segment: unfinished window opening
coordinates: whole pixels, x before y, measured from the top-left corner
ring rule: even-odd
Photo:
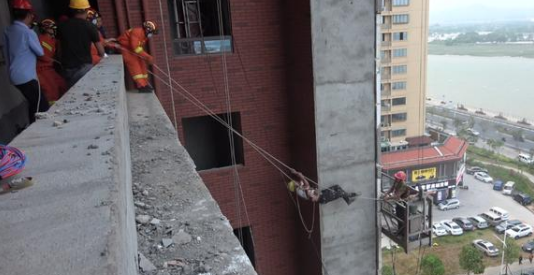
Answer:
[[[175,55],[189,55],[208,54],[226,52],[232,52],[232,41],[229,0],[169,0],[169,9],[171,21],[171,31],[173,38],[173,46]]]
[[[255,256],[253,238],[252,234],[251,229],[250,227],[241,227],[243,228],[238,228],[233,231],[235,236],[237,237],[250,260],[255,269]]]
[[[203,170],[232,166],[232,162],[230,144],[230,138],[227,128],[209,116],[200,116],[202,117],[183,118],[183,124],[185,143],[185,147],[194,161],[198,171]],[[242,139],[233,132],[233,144],[236,161],[236,164],[244,164],[243,144]],[[240,113],[236,112],[230,115],[234,129],[241,134],[241,126]],[[228,118],[227,114],[218,114],[217,116],[228,123]]]

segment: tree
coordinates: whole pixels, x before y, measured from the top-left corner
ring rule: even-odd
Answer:
[[[381,275],[394,275],[393,268],[391,266],[387,265],[386,265],[382,267],[382,270]]]
[[[496,148],[496,140],[492,139],[488,139],[486,142],[486,143],[491,149],[491,151],[493,154]]]
[[[425,256],[424,256],[421,262],[421,274],[424,275],[442,275],[445,273],[445,269],[442,261],[436,255],[430,254]]]
[[[470,245],[465,245],[462,249],[461,253],[459,255],[459,263],[461,268],[466,270],[468,275],[472,272],[475,274],[481,274],[484,272],[485,268],[483,261],[483,254],[478,250],[474,247]]]
[[[453,123],[453,124],[457,131],[461,130],[460,129],[463,125],[463,121],[457,118],[454,118]]]
[[[443,128],[443,130],[446,130],[448,123],[449,122],[445,119],[444,119],[439,122],[442,124]]]
[[[504,255],[504,261],[506,264],[506,273],[504,274],[508,274],[508,265],[511,264],[516,261],[521,253],[520,248],[514,240],[510,238],[506,239],[505,247],[503,251]]]

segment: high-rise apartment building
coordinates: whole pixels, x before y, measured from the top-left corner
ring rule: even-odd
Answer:
[[[382,0],[383,8],[381,14],[381,47],[380,51],[381,59],[381,135],[382,141],[388,141],[393,144],[403,141],[408,137],[420,136],[424,134],[426,87],[427,42],[428,31],[429,0]]]

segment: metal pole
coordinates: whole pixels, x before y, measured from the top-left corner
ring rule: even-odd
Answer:
[[[502,252],[501,267],[501,274],[507,274],[507,266],[505,273],[503,273],[504,269],[503,267],[504,263],[505,250],[506,244],[506,240],[507,220],[505,222],[505,227],[504,238],[502,242],[503,244]]]

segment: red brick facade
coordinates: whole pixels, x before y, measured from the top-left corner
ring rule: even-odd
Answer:
[[[316,177],[314,118],[309,1],[230,0],[233,52],[226,55],[227,60],[232,112],[241,112],[241,125],[243,134],[278,158],[311,176]],[[315,250],[320,253],[318,220],[313,238],[316,244],[314,249],[304,232],[295,207],[289,198],[282,175],[249,146],[244,144],[244,165],[238,168],[250,224],[244,212],[245,206],[237,207],[240,200],[236,195],[232,167],[208,170],[200,173],[223,212],[230,220],[233,227],[251,226],[255,243],[256,267],[260,275],[321,274],[320,263]],[[226,113],[222,55],[174,56],[170,41],[167,1],[162,1],[164,20],[160,16],[159,1],[137,0],[125,0],[121,1],[99,0],[98,4],[109,36],[116,36],[122,24],[126,28],[140,25],[143,20],[153,20],[161,26],[163,20],[167,31],[154,37],[150,45],[150,52],[154,57],[158,66],[166,70],[166,59],[162,35],[166,35],[172,77],[216,113]],[[176,94],[174,102],[180,140],[184,141],[182,118],[207,115]],[[170,118],[174,121],[170,90],[159,81],[155,81],[157,94]],[[304,206],[303,214],[307,222],[311,221],[311,210]]]

